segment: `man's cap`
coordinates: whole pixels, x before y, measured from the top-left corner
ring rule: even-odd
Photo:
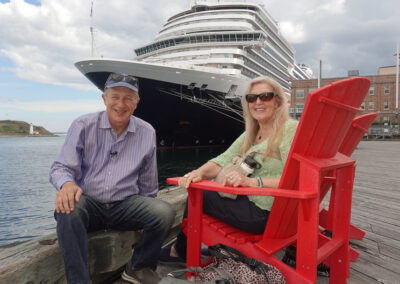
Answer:
[[[121,72],[117,72],[115,73],[111,73],[108,77],[105,84],[104,89],[105,90],[109,88],[118,87],[126,87],[138,93],[139,86],[138,85],[138,79],[135,77]]]

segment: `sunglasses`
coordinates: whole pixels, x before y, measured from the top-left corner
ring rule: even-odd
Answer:
[[[262,101],[269,101],[274,97],[278,95],[273,92],[263,92],[265,93],[257,94],[246,94],[245,97],[247,102],[250,103],[255,102],[257,99],[258,98]]]
[[[119,73],[111,73],[108,78],[105,84],[106,87],[115,83],[121,82],[125,82],[131,85],[137,89],[138,89],[138,80],[137,78],[130,75],[123,74]]]

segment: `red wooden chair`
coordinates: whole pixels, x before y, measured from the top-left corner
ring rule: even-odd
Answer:
[[[188,215],[186,227],[188,241],[187,266],[199,266],[201,241],[209,246],[221,243],[237,249],[246,255],[274,265],[281,270],[289,283],[316,283],[317,265],[329,257],[330,261],[330,283],[345,283],[348,275],[349,263],[349,236],[352,190],[354,175],[354,160],[339,152],[339,148],[348,130],[369,87],[369,80],[364,78],[351,78],[320,88],[309,95],[292,144],[278,189],[241,188],[223,187],[214,181],[203,181],[191,184],[188,190]],[[263,234],[257,235],[241,231],[202,213],[202,189],[248,195],[270,195],[275,197],[267,225]],[[333,184],[335,206],[332,209],[332,239],[322,236],[319,231],[319,211],[321,188],[326,183]],[[296,269],[295,270],[274,257],[274,253],[297,241]],[[166,180],[171,184],[178,184],[178,177]],[[329,175],[335,169],[336,176]]]
[[[346,135],[338,151],[348,156],[351,156],[354,151],[361,140],[366,133],[368,133],[368,129],[371,125],[377,116],[377,113],[369,113],[358,117],[354,119],[349,130]],[[329,214],[329,211],[322,207],[320,213],[320,225],[326,229],[331,230],[333,214]],[[360,240],[364,237],[365,233],[364,231],[351,224],[350,225],[350,232],[349,239],[356,239]],[[332,211],[333,213],[334,200],[334,196],[335,195],[331,194],[330,199],[330,207],[332,207]],[[356,260],[358,256],[358,253],[356,258],[351,260]],[[325,195],[329,189],[325,191]]]

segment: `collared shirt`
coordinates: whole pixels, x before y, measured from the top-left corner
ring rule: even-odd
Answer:
[[[59,190],[66,181],[74,181],[82,189],[84,194],[102,202],[110,202],[123,200],[134,194],[155,197],[158,190],[155,130],[150,124],[132,115],[127,129],[118,137],[116,133],[111,126],[105,111],[83,115],[75,120],[69,128],[65,141],[60,153],[55,160],[50,171],[50,182]]]

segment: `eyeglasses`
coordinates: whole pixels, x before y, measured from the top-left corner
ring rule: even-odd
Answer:
[[[108,78],[105,84],[105,89],[109,88],[120,82],[124,82],[132,86],[133,88],[133,90],[137,91],[138,89],[138,79],[135,77],[122,73],[111,73]]]
[[[274,97],[278,95],[273,92],[263,92],[265,93],[257,94],[246,94],[245,97],[247,102],[250,103],[255,102],[257,99],[258,98],[262,101],[269,101]]]

